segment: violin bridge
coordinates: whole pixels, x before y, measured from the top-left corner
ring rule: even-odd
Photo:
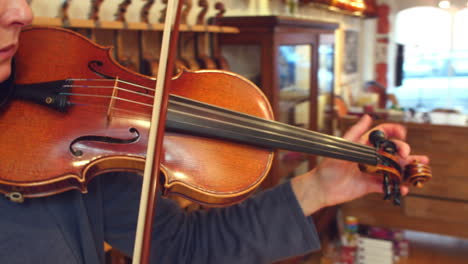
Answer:
[[[118,76],[117,76],[114,83],[112,94],[110,98],[107,114],[107,118],[109,122],[111,121],[112,117],[112,111],[115,104],[115,101],[117,97],[117,87],[119,80]]]

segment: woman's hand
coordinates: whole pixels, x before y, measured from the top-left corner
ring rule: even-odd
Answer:
[[[292,179],[292,188],[302,208],[305,215],[309,215],[324,207],[333,205],[353,200],[369,193],[379,192],[383,192],[381,176],[361,172],[356,163],[328,158],[322,161],[315,169],[305,174]],[[344,139],[363,144],[370,145],[368,138],[368,134],[373,130],[380,130],[397,145],[399,155],[403,166],[414,160],[427,164],[429,159],[425,156],[421,156],[409,155],[410,151],[409,145],[404,142],[406,135],[406,130],[403,126],[396,124],[382,124],[369,131],[372,122],[371,118],[366,115],[348,131],[344,134]],[[401,192],[405,196],[408,192],[408,188],[402,185]]]

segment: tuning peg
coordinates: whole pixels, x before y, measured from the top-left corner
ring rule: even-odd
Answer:
[[[385,140],[386,142],[386,138],[385,133],[379,130],[373,130],[369,135],[369,140],[375,147],[379,148],[381,143],[382,144]]]

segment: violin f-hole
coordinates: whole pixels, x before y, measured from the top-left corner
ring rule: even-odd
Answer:
[[[79,137],[74,140],[70,143],[69,149],[72,155],[76,157],[81,157],[84,153],[80,150],[75,148],[74,146],[76,143],[89,141],[87,142],[99,142],[111,144],[129,144],[137,142],[140,138],[140,133],[137,129],[133,127],[129,129],[129,132],[134,135],[132,138],[126,139],[115,138],[106,136],[88,135]]]
[[[88,63],[88,68],[94,73],[100,77],[107,79],[114,79],[114,78],[108,75],[106,75],[103,73],[99,72],[97,68],[99,67],[103,67],[104,63],[101,61],[97,60],[93,60]]]

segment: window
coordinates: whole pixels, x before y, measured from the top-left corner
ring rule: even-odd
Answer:
[[[417,7],[404,10],[398,13],[396,20],[396,42],[404,45],[405,49],[403,69],[403,78],[402,86],[395,88],[392,92],[396,94],[401,105],[406,108],[410,107],[428,111],[435,108],[447,108],[456,109],[468,113],[468,35],[465,31],[468,23],[468,10],[464,9],[459,11],[449,11],[433,7]]]

